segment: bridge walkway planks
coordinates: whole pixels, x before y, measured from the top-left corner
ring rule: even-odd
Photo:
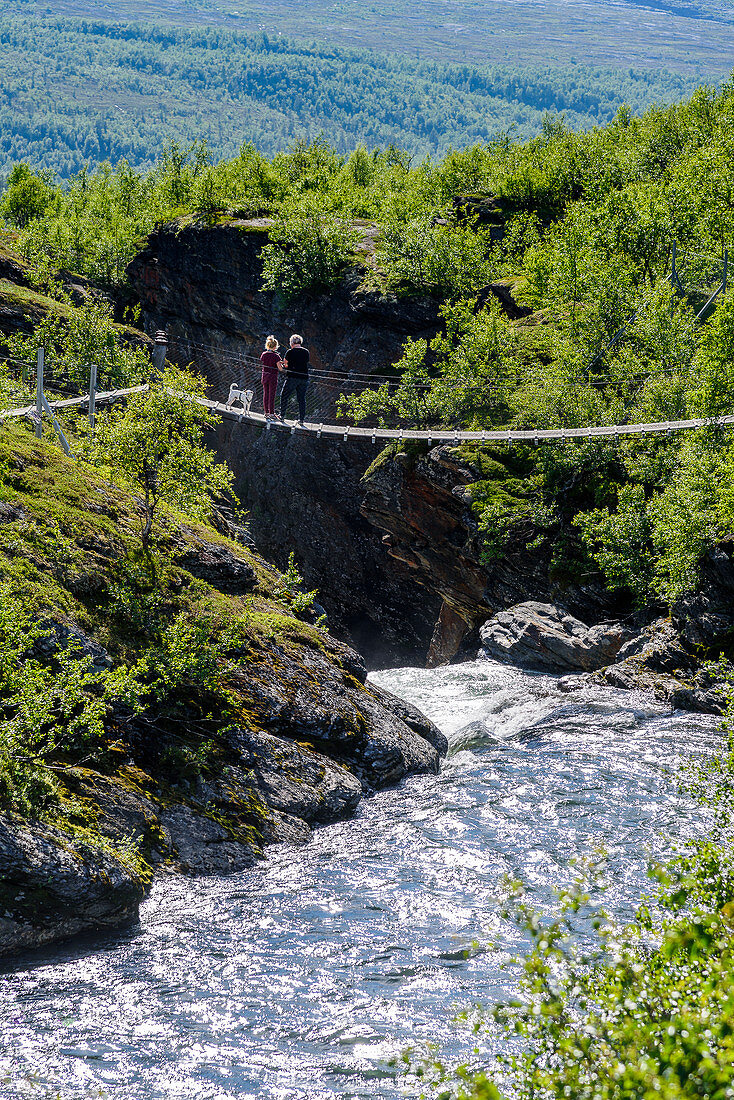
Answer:
[[[734,415],[674,421],[633,424],[595,426],[579,428],[531,430],[481,430],[473,431],[445,429],[368,428],[328,423],[319,424],[307,423],[302,427],[296,423],[267,421],[264,414],[234,408],[223,403],[197,397],[196,401],[224,419],[257,424],[267,431],[295,434],[308,434],[331,439],[394,442],[421,441],[429,443],[459,443],[463,441],[478,443],[494,443],[498,442],[536,444],[551,441],[568,442],[581,439],[598,438],[616,439],[625,436],[657,434],[715,426],[722,427],[734,427]],[[102,392],[96,395],[96,405],[109,404],[136,393],[146,392],[147,385]],[[57,410],[89,406],[89,395],[50,402],[50,408]],[[35,411],[35,404],[1,412],[0,420],[28,416]]]

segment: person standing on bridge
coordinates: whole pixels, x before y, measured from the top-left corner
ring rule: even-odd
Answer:
[[[290,338],[290,346],[285,355],[284,364],[281,368],[286,372],[286,378],[281,395],[280,410],[281,419],[285,420],[288,405],[291,395],[295,392],[298,402],[300,418],[299,423],[303,427],[305,418],[309,368],[310,358],[308,350],[304,347],[302,337],[294,333]]]
[[[276,419],[275,408],[275,400],[279,371],[282,367],[282,360],[278,351],[279,343],[274,335],[269,335],[265,343],[265,349],[260,357],[262,368],[261,378],[263,393],[263,404],[266,420]]]

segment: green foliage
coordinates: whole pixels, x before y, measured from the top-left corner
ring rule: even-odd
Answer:
[[[387,212],[384,220],[377,250],[378,262],[387,279],[388,285],[393,285],[400,290],[428,294],[442,298],[467,296],[489,281],[489,237],[472,228],[448,224],[429,211],[424,214],[406,219]]]
[[[195,400],[205,392],[205,381],[185,371],[169,367],[159,380],[152,381],[147,392],[132,395],[123,407],[114,409],[100,418],[95,455],[98,461],[124,477],[143,495],[140,499],[144,517],[141,535],[144,548],[150,549],[154,518],[162,501],[195,517],[203,517],[211,507],[212,497],[230,493],[233,475],[225,465],[216,463],[211,453],[203,444],[203,430],[215,421],[207,409]]]
[[[274,222],[269,232],[270,242],[263,248],[263,288],[274,292],[287,300],[301,293],[327,289],[338,282],[351,259],[359,235],[345,220],[320,213],[315,209],[294,207],[280,215]]]
[[[7,0],[0,21],[3,49],[0,68],[4,93],[0,108],[0,170],[24,159],[70,178],[86,165],[124,159],[136,166],[151,166],[165,132],[185,149],[204,135],[217,158],[234,156],[245,139],[270,156],[288,145],[296,134],[312,138],[324,130],[342,153],[359,145],[398,145],[424,157],[512,130],[527,138],[541,129],[545,110],[563,113],[575,129],[609,121],[624,102],[639,110],[653,102],[675,101],[693,89],[695,81],[664,70],[650,70],[647,56],[640,70],[619,69],[615,57],[603,68],[573,64],[550,68],[543,53],[539,63],[520,66],[515,62],[487,66],[447,49],[444,57],[459,64],[416,59],[414,15],[389,20],[398,37],[385,55],[385,23],[369,5],[361,13],[374,27],[374,41],[356,49],[327,4],[316,9],[293,6],[285,18],[295,37],[257,31],[263,15],[247,18],[251,35],[224,29],[218,12],[215,25],[191,27],[191,10],[172,12],[168,23],[161,23],[161,4],[149,6],[131,5],[112,5],[102,10],[93,1],[71,5],[74,11],[92,18],[68,18],[35,9],[23,0]],[[326,26],[332,43],[323,41]]]
[[[393,424],[394,420],[424,428],[436,426],[489,426],[502,422],[507,413],[509,394],[517,378],[517,336],[492,297],[481,309],[475,300],[462,300],[442,306],[440,311],[446,327],[429,344],[424,340],[407,340],[403,350],[403,357],[396,365],[397,379],[342,399],[341,410],[359,421],[375,416],[381,424]]]
[[[45,386],[53,392],[55,384],[62,388],[70,386],[84,393],[88,390],[91,364],[97,364],[98,388],[118,388],[134,385],[146,379],[151,366],[148,352],[132,339],[133,335],[113,322],[111,306],[106,301],[90,297],[81,306],[73,307],[59,287],[55,285],[56,298],[47,303],[52,307],[30,333],[18,332],[5,338],[10,355],[34,368],[39,345],[45,347]]]
[[[646,490],[644,484],[632,482],[619,487],[617,509],[604,508],[578,514],[573,521],[593,557],[599,565],[610,587],[628,589],[642,606],[651,596],[671,603],[696,586],[701,559],[714,543],[734,530],[729,488],[733,461],[731,446],[722,440],[698,434],[681,445],[663,491]]]
[[[650,550],[650,527],[644,488],[638,485],[627,485],[620,488],[617,510],[601,509],[578,515],[573,522],[581,529],[582,538],[599,564],[610,588],[625,588],[632,592],[641,605],[650,597],[652,576],[652,556]]]
[[[63,763],[76,761],[100,748],[103,734],[103,720],[110,701],[120,689],[119,675],[93,670],[91,658],[81,654],[72,642],[65,648],[58,646],[52,661],[44,662],[33,655],[35,647],[51,638],[51,632],[35,621],[9,586],[5,583],[0,590],[0,808],[26,814],[38,814],[58,799],[57,771],[63,771]]]
[[[290,552],[286,572],[281,576],[281,583],[276,591],[280,598],[285,599],[296,615],[307,615],[313,611],[314,602],[317,600],[318,594],[317,590],[306,590],[303,577],[300,572],[297,565],[294,552]],[[320,616],[315,625],[325,628],[325,616]]]
[[[731,397],[734,386],[734,292],[730,289],[716,309],[708,325],[702,330],[694,361],[692,373],[692,392],[690,398],[690,407],[694,415],[704,417],[725,415],[731,411]]]
[[[54,195],[52,184],[52,174],[47,171],[35,173],[27,162],[21,162],[14,165],[8,178],[0,212],[5,219],[18,228],[25,228],[29,223],[42,217],[50,205]]]

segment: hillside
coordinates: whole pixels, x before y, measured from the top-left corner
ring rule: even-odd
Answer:
[[[547,51],[548,27],[543,16],[532,30],[520,28],[521,44],[516,61],[508,61],[507,39],[519,29],[512,24],[466,25],[466,39],[481,46],[478,54],[413,48],[414,23],[408,13],[380,16],[380,25],[405,29],[378,42],[334,21],[327,10],[303,23],[296,8],[271,24],[252,21],[246,32],[208,19],[180,24],[155,21],[152,9],[100,8],[97,18],[78,18],[79,5],[68,5],[75,15],[38,13],[34,5],[13,0],[0,16],[0,174],[16,160],[28,159],[67,178],[84,166],[125,158],[133,165],[151,165],[168,141],[206,141],[215,159],[234,156],[246,141],[270,155],[299,138],[312,139],[325,132],[338,150],[396,144],[418,158],[510,133],[527,138],[541,130],[545,111],[562,112],[574,130],[609,121],[624,103],[638,113],[654,102],[674,102],[686,97],[703,77],[718,80],[726,73],[734,40],[734,25],[717,24],[714,39],[721,52],[692,49],[681,40],[680,65],[665,53],[620,57],[612,50]],[[111,16],[131,17],[135,22],[113,22]],[[551,40],[566,41],[564,29]],[[370,10],[358,18],[375,19]]]
[[[631,66],[660,67],[683,73],[724,74],[730,66],[733,21],[731,6],[724,0],[513,0],[489,7],[474,0],[426,0],[419,9],[403,0],[391,4],[349,0],[334,4],[319,0],[305,7],[290,0],[254,4],[249,0],[160,0],[144,5],[138,0],[57,0],[54,14],[102,19],[159,21],[188,26],[208,26],[305,38],[335,46],[353,46],[443,62],[479,65],[507,62],[515,66],[576,63],[623,68]],[[46,6],[34,0],[9,0],[7,10],[49,14]]]
[[[366,683],[362,659],[314,624],[312,601],[257,554],[207,525],[170,511],[159,514],[148,550],[141,544],[140,504],[128,491],[65,457],[54,443],[35,440],[27,427],[4,425],[0,442],[0,627],[2,719],[0,741],[0,955],[95,929],[131,922],[155,868],[172,867],[189,874],[223,873],[251,866],[272,841],[306,842],[311,826],[351,814],[364,793],[396,782],[407,772],[435,769],[446,742],[419,714]]]

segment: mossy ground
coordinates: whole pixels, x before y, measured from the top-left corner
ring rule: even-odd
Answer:
[[[219,693],[183,686],[157,708],[152,726],[161,744],[147,744],[139,760],[125,743],[125,731],[114,718],[109,724],[107,745],[98,747],[90,764],[72,763],[46,816],[69,836],[69,844],[82,854],[93,844],[145,879],[153,837],[136,846],[108,837],[99,826],[100,814],[94,796],[78,794],[90,787],[94,775],[104,775],[108,791],[135,792],[161,805],[185,801],[199,777],[221,772],[227,754],[217,732],[223,721],[255,730],[264,728],[261,694],[248,688],[281,670],[285,687],[292,672],[308,677],[308,653],[317,653],[339,663],[339,649],[323,631],[294,615],[281,575],[255,552],[226,538],[212,527],[164,509],[154,530],[155,555],[144,555],[140,538],[142,519],[133,492],[102,477],[92,467],[66,457],[51,436],[37,441],[30,426],[13,420],[0,426],[0,579],[37,619],[78,628],[104,648],[116,664],[132,665],[148,645],[140,624],[125,616],[119,593],[131,574],[149,576],[156,597],[157,614],[169,622],[179,616],[211,624],[213,640],[235,626],[237,640],[236,665],[241,674],[230,683],[225,675]],[[181,552],[204,544],[222,546],[253,567],[255,582],[246,594],[229,594],[192,575],[180,563]],[[197,805],[197,810],[219,822],[235,837],[258,847],[258,823],[266,809],[257,801],[238,799],[227,810]],[[81,421],[69,429],[76,449],[83,442]]]

